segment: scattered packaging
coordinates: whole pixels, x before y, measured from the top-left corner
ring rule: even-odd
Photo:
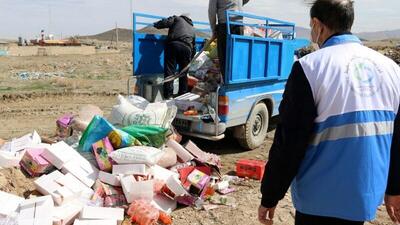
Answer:
[[[3,217],[11,216],[12,214],[16,212],[21,202],[22,202],[26,199],[1,191],[0,192],[0,202],[3,203],[8,203],[6,204],[0,204],[0,218]]]
[[[133,125],[126,127],[122,128],[122,130],[129,134],[136,139],[146,146],[150,146],[158,148],[164,145],[166,137],[166,133],[168,129],[156,126],[146,125],[148,126],[142,125]]]
[[[48,161],[58,169],[61,169],[66,163],[74,158],[73,152],[71,151],[76,151],[63,142],[59,142],[59,143],[54,144],[45,149],[41,155],[44,158]]]
[[[134,145],[141,145],[140,142],[125,132],[117,129],[105,119],[99,116],[94,116],[92,120],[84,132],[79,142],[79,149],[85,152],[90,152],[92,148],[92,144],[108,136],[109,139],[115,149],[127,147]]]
[[[204,173],[196,169],[188,176],[187,180],[192,184],[192,185],[201,190],[206,186],[210,179],[210,177]]]
[[[124,209],[118,208],[95,207],[90,206],[84,206],[80,216],[80,219],[84,219],[105,220],[116,220],[120,222],[123,221],[124,217]]]
[[[92,145],[94,154],[98,165],[100,170],[108,172],[112,172],[112,162],[110,159],[110,155],[113,151],[114,150],[107,136]]]
[[[147,169],[145,164],[130,164],[126,165],[114,165],[112,174],[115,175],[120,175],[118,174],[127,175],[139,175],[146,176],[148,173]]]
[[[127,176],[122,178],[121,179],[121,183],[123,190],[124,193],[128,203],[130,203],[134,201],[135,200],[144,199],[152,202],[154,193],[153,190],[154,182],[153,180],[141,181],[136,181],[133,176]]]
[[[190,161],[194,159],[193,155],[191,155],[188,151],[175,141],[173,140],[168,140],[166,144],[166,145],[174,150],[179,158],[180,158],[182,162],[186,162]]]
[[[142,201],[134,201],[130,206],[127,213],[131,218],[131,221],[140,225],[151,225],[157,223],[159,216],[159,210],[154,207],[149,202],[141,200]]]
[[[168,147],[164,148],[162,156],[160,158],[156,164],[164,168],[168,168],[173,166],[177,164],[177,155],[175,151],[171,148]]]
[[[163,153],[162,151],[158,149],[153,147],[141,146],[132,146],[134,147],[130,147],[117,150],[111,153],[110,156],[116,163],[121,164],[146,164],[150,166],[156,164],[156,163],[161,157]]]
[[[153,201],[150,203],[154,206],[160,210],[168,214],[171,214],[177,207],[177,201],[171,199],[163,195],[157,195],[153,196]]]
[[[21,168],[22,166],[25,170],[27,172],[32,176],[39,176],[46,173],[50,172],[53,168],[53,167],[47,160],[42,157],[42,153],[46,150],[44,149],[37,148],[39,149],[30,148],[32,149],[26,149],[25,153],[23,157],[20,162]]]
[[[18,224],[29,225],[27,224],[34,225],[53,225],[53,219],[52,217],[54,209],[54,205],[53,200],[51,196],[44,196],[42,197],[38,197],[33,199],[29,199],[24,201],[20,204],[20,209],[18,217]]]
[[[56,134],[59,137],[64,138],[68,137],[72,135],[72,129],[70,126],[71,120],[72,122],[73,116],[71,115],[67,114],[58,119],[56,122],[57,127]]]
[[[262,180],[265,168],[265,161],[259,160],[254,160],[242,159],[236,162],[236,172],[237,176],[242,177],[247,177],[258,180]]]
[[[82,161],[77,161],[73,160],[65,164],[62,169],[62,172],[66,174],[66,173],[70,173],[72,174],[87,186],[89,187],[93,186],[93,185],[97,178],[99,173],[98,169],[91,164],[90,163],[86,164],[83,164]]]
[[[200,162],[209,164],[214,166],[221,167],[221,160],[219,156],[214,154],[207,153],[203,151],[196,145],[191,141],[190,141],[185,145],[185,149],[195,156]]]
[[[79,202],[70,202],[57,207],[55,207],[54,210],[53,221],[53,225],[67,225],[72,224],[74,220],[78,217],[80,213],[83,208],[82,204]]]
[[[115,175],[101,171],[99,173],[99,180],[107,184],[114,186],[121,186],[121,183],[119,177]]]
[[[38,144],[42,143],[41,142],[41,139],[37,132],[35,131],[31,132],[33,133],[28,134],[16,139],[14,139],[10,141],[5,143],[1,146],[0,151],[11,152],[13,153],[24,150],[25,148],[34,147]]]

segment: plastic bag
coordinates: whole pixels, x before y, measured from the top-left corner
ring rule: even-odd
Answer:
[[[139,108],[143,110],[146,108],[149,103],[146,99],[140,96],[132,95],[130,96],[128,96],[127,100],[129,100],[127,101],[136,107]]]
[[[173,105],[168,105],[168,103],[164,102],[151,103],[147,105],[145,109],[143,110],[133,105],[127,100],[122,96],[118,95],[119,105],[114,106],[111,113],[111,117],[110,122],[114,124],[123,126],[136,125],[150,125],[157,126],[165,128],[169,128],[172,122],[175,117],[177,112],[177,108]]]
[[[209,52],[205,51],[204,50],[192,64],[190,67],[189,71],[195,71],[201,68],[205,67],[212,66],[212,62],[210,58],[208,56]]]
[[[86,152],[90,152],[92,148],[92,144],[106,137],[108,137],[114,149],[118,149],[135,145],[141,145],[141,143],[133,137],[125,132],[117,129],[105,119],[99,116],[94,116],[93,120],[90,123],[84,132],[79,142],[79,150]]]
[[[129,134],[141,142],[143,145],[150,146],[158,148],[162,146],[165,142],[168,129],[155,126],[131,125],[133,126],[123,127],[122,130]]]
[[[127,214],[131,217],[131,221],[140,225],[147,225],[156,224],[159,218],[159,210],[154,207],[150,203],[143,200],[133,201],[129,208],[127,212]]]
[[[146,164],[151,166],[156,164],[159,160],[162,157],[163,153],[162,151],[156,148],[145,146],[136,146],[132,147],[129,147],[117,150],[111,153],[110,156],[113,160],[119,164]]]

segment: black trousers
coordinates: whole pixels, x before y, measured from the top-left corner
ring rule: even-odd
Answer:
[[[226,48],[227,42],[226,44],[227,34],[227,25],[228,24],[224,23],[222,24],[218,24],[217,27],[217,37],[218,55],[221,73],[224,78],[225,73],[226,59]],[[231,34],[234,34],[243,35],[243,28],[242,26],[234,25],[230,25],[231,30]]]
[[[165,48],[164,61],[164,78],[175,74],[178,65],[180,71],[187,66],[190,62],[192,58],[192,49],[185,43],[177,41],[173,41],[175,42],[170,42],[166,44]],[[188,92],[188,85],[187,76],[182,76],[184,77],[179,78],[179,95],[183,94]],[[172,97],[173,93],[173,81],[164,84],[164,98],[168,98]]]
[[[336,218],[326,217],[316,216],[304,214],[297,211],[296,212],[295,221],[295,225],[363,225],[364,223],[365,222],[353,221],[349,221]]]

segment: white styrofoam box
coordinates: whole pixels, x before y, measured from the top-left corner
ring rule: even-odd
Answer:
[[[44,195],[52,195],[53,198],[57,205],[61,205],[67,201],[72,200],[76,198],[82,197],[86,199],[90,199],[93,195],[94,191],[88,187],[79,180],[76,177],[69,173],[65,175],[57,171],[55,171],[48,175],[44,175],[34,181],[35,186],[38,191]]]
[[[58,169],[61,169],[63,166],[65,164],[71,160],[72,160],[74,155],[73,156],[72,151],[76,151],[73,148],[71,152],[70,146],[63,142],[58,142],[60,143],[53,144],[45,149],[45,150],[42,154],[43,157],[52,164]]]
[[[164,182],[167,181],[170,176],[174,176],[177,179],[179,179],[179,174],[169,170],[157,165],[151,167],[151,173],[154,177],[154,179],[156,179],[164,181]]]
[[[39,135],[36,131],[32,131],[34,132],[25,135],[19,138],[17,138],[5,143],[4,145],[0,146],[0,151],[8,152],[12,152],[14,153],[25,149],[31,146],[36,145],[41,143],[41,139]]]
[[[31,199],[27,199],[20,204],[20,211],[18,217],[18,224],[44,225],[52,225],[53,221],[52,217],[54,210],[54,204],[53,200],[51,196],[47,195],[48,196],[39,197]]]
[[[14,195],[1,191],[0,192],[0,203],[8,203],[6,204],[0,204],[0,218],[1,216],[5,217],[9,216],[15,212],[16,212],[19,206],[25,199],[18,196]]]
[[[124,209],[120,208],[110,208],[102,207],[84,206],[80,216],[80,219],[87,219],[112,220],[123,221],[124,219]]]
[[[151,201],[153,200],[154,191],[154,182],[153,180],[143,181],[135,181],[133,176],[126,176],[121,178],[121,183],[123,191],[128,203],[130,203],[134,201],[134,200],[143,199]]]
[[[74,225],[117,225],[118,223],[118,221],[116,220],[80,220],[76,219],[74,223]]]
[[[145,176],[148,175],[148,172],[145,164],[129,164],[125,165],[113,165],[113,169],[112,174],[117,175],[121,174],[128,175],[141,175]]]
[[[89,163],[88,165],[82,164],[82,162],[80,161],[72,160],[67,163],[63,166],[62,171],[65,174],[70,173],[80,180],[82,182],[88,187],[92,187],[98,177],[98,173],[99,173],[98,169]]]
[[[171,199],[163,195],[156,195],[153,197],[153,201],[150,203],[158,209],[163,211],[168,214],[171,214],[177,207],[177,201]]]
[[[78,217],[80,213],[83,208],[83,205],[79,202],[73,201],[62,205],[58,207],[55,207],[53,217],[53,225],[68,225],[72,224],[74,220]]]
[[[0,169],[15,167],[19,167],[19,164],[25,152],[26,151],[16,152],[12,152],[0,151]]]
[[[128,203],[129,203],[133,202],[132,189],[133,191],[133,185],[136,181],[135,182],[134,177],[130,175],[130,176],[121,177],[121,180],[120,180],[123,191],[124,194],[126,198]]]
[[[186,162],[190,161],[194,159],[194,156],[188,152],[185,148],[175,141],[171,139],[169,139],[166,144],[166,145],[174,150],[179,158],[184,162]]]
[[[114,186],[121,186],[121,183],[119,177],[116,175],[115,175],[101,171],[100,170],[98,179],[104,183]]]
[[[62,177],[56,180],[56,182],[68,188],[73,192],[78,195],[87,199],[89,199],[93,196],[94,192],[93,189],[90,188],[80,181],[80,180],[70,173],[67,173]]]
[[[170,176],[166,182],[166,186],[177,196],[189,195],[188,194],[188,193],[183,187],[180,181],[173,176]]]

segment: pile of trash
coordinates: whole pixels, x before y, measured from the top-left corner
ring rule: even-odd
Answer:
[[[0,191],[0,202],[8,202],[0,205],[0,224],[59,225],[71,224],[84,225],[115,225],[127,220],[140,225],[160,224],[172,224],[171,214],[179,205],[208,210],[223,205],[235,206],[235,200],[227,195],[235,191],[229,183],[242,179],[235,176],[224,176],[220,175],[221,161],[219,156],[202,151],[197,145],[190,141],[184,144],[180,144],[182,138],[173,128],[171,124],[177,112],[176,106],[170,102],[150,103],[138,96],[118,96],[119,104],[114,106],[109,120],[103,117],[103,112],[96,106],[85,106],[75,115],[66,114],[56,121],[56,136],[49,138],[42,137],[35,131],[22,137],[7,141],[0,140],[0,168],[19,167],[32,177],[37,177],[34,181],[35,188],[42,196],[27,199]],[[240,166],[241,171],[245,173],[247,167]],[[247,171],[254,170],[248,167]]]
[[[48,79],[56,77],[63,77],[66,75],[62,72],[18,72],[15,74],[15,78],[17,79],[24,80],[35,80],[44,79]]]

